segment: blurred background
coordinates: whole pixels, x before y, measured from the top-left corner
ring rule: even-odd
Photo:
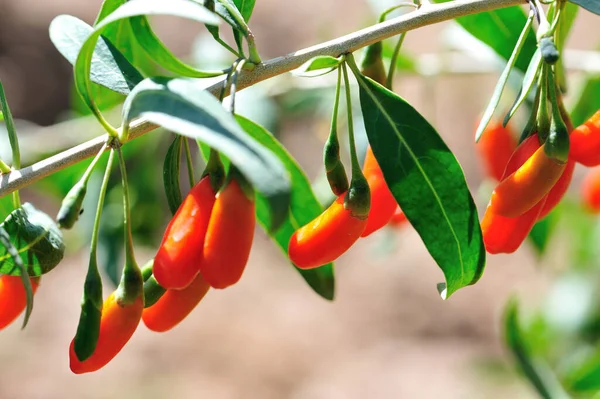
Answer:
[[[68,368],[68,346],[76,330],[96,196],[88,193],[84,214],[76,229],[65,234],[69,254],[57,269],[43,278],[29,326],[21,332],[19,321],[0,333],[0,399],[109,398],[289,398],[293,399],[416,398],[535,398],[537,394],[519,374],[502,338],[502,314],[508,298],[517,292],[531,321],[525,328],[533,349],[558,368],[573,339],[583,340],[589,353],[598,341],[597,284],[597,231],[594,217],[583,213],[578,205],[578,185],[585,170],[578,166],[569,201],[561,209],[571,225],[552,236],[551,244],[525,245],[513,256],[488,256],[487,270],[479,283],[442,302],[435,287],[444,278],[411,226],[383,230],[361,241],[336,263],[336,299],[331,303],[314,294],[263,231],[257,231],[250,261],[241,283],[221,292],[211,291],[190,317],[172,331],[162,334],[150,333],[142,324],[128,345],[107,367],[93,374],[74,376]],[[48,25],[55,16],[66,12],[92,24],[101,4],[100,0],[74,1],[0,0],[0,76],[17,123],[25,164],[102,134],[100,126],[87,116],[72,87],[72,69],[48,39]],[[501,59],[450,21],[408,33],[395,83],[395,91],[411,102],[440,132],[461,163],[478,206],[483,211],[492,188],[481,170],[473,139],[475,125],[490,96],[503,65]],[[288,74],[239,93],[238,111],[269,128],[300,162],[323,200],[322,147],[328,133],[335,76],[316,79],[293,78]],[[273,58],[350,32],[374,23],[385,2],[373,0],[286,1],[258,0],[251,23],[263,59]],[[170,215],[162,187],[162,162],[171,138],[168,132],[155,131],[125,146],[131,180],[135,237],[139,264],[152,257]],[[174,52],[202,66],[230,61],[196,23],[169,18],[155,18],[152,25]],[[597,17],[581,10],[568,43],[579,70],[572,73],[572,105],[589,75],[583,68],[599,74],[598,61],[590,53],[600,42]],[[109,281],[119,275],[122,236],[119,180],[115,177],[108,195],[102,232],[101,262],[105,267],[105,292],[113,290]],[[87,161],[45,179],[21,195],[52,216],[57,212],[62,197],[84,172]],[[0,149],[3,159],[10,159],[6,136],[1,133]],[[118,124],[119,110],[108,111],[109,119]],[[106,109],[116,101],[107,96]]]

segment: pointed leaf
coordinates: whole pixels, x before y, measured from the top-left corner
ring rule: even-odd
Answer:
[[[503,121],[504,128],[528,96],[534,86],[541,67],[541,53],[538,48],[531,60],[523,79],[522,85],[515,101],[506,115]]]
[[[485,266],[485,250],[476,207],[468,188],[460,164],[436,131],[419,112],[403,99],[374,81],[359,74],[358,69],[353,66],[360,88],[360,99],[367,136],[375,156],[379,163],[388,186],[410,222],[421,237],[426,247],[445,275],[447,288],[446,294],[448,298],[458,289],[473,284],[480,278]]]
[[[574,126],[578,126],[582,124],[596,112],[600,107],[600,74],[591,76],[582,83],[582,89],[571,112],[571,116]]]
[[[600,391],[600,349],[595,349],[597,350],[586,357],[581,363],[569,370],[565,379],[566,384],[570,391],[578,393],[586,393],[591,394]]]
[[[476,38],[490,47],[500,56],[507,61],[510,57],[519,37],[519,32],[513,27],[522,26],[526,23],[527,16],[521,7],[513,6],[515,7],[504,8],[487,12],[460,17],[454,20],[459,24],[468,32]],[[527,35],[521,53],[515,63],[516,67],[523,72],[525,71],[531,58],[537,47],[537,41],[534,33],[531,30]],[[447,2],[451,0],[433,0],[437,3]]]
[[[115,92],[127,95],[133,87],[144,78],[137,70],[105,37],[98,41],[93,52],[90,80]],[[49,30],[51,40],[57,49],[71,64],[75,64],[80,50],[83,44],[92,33],[94,29],[76,17],[65,15],[60,15],[51,22]]]
[[[261,126],[241,116],[236,116],[236,120],[245,131],[258,142],[273,152],[285,166],[291,177],[291,192],[290,213],[283,222],[282,227],[271,236],[286,255],[290,238],[297,229],[311,221],[323,211],[312,190],[310,182],[296,161],[278,141],[266,130]],[[313,289],[324,298],[330,300],[334,299],[334,273],[333,264],[328,264],[318,268],[309,270],[296,269]],[[269,204],[261,194],[256,195],[256,210],[258,220],[263,227],[268,228]]]
[[[499,104],[502,93],[507,82],[511,71],[513,69],[514,65],[532,25],[534,15],[531,13],[525,24],[520,36],[519,37],[512,53],[498,81],[489,103],[484,112],[476,132],[475,142],[479,141],[480,138],[492,117],[496,108]]]
[[[145,80],[136,87],[126,101],[123,109],[124,123],[129,124],[133,118],[142,117],[177,133],[203,142],[221,152],[231,160],[252,184],[268,201],[271,216],[270,227],[275,230],[287,217],[290,198],[290,182],[288,174],[280,160],[270,151],[247,134],[216,98],[206,91],[197,80],[185,79],[152,78]]]
[[[30,204],[25,202],[22,207],[15,210],[0,225],[8,233],[11,242],[17,251],[27,269],[29,276],[36,277],[52,270],[63,258],[65,248],[61,232],[53,219]],[[3,246],[0,250],[0,274],[21,275],[20,269],[7,249]]]
[[[305,63],[300,67],[292,72],[294,75],[302,77],[312,77],[321,76],[335,70],[339,67],[341,60],[337,58],[330,56],[318,56],[313,58]]]
[[[519,324],[518,311],[518,304],[517,300],[513,298],[508,304],[505,311],[504,320],[504,334],[506,343],[516,360],[519,367],[525,376],[537,391],[540,397],[547,399],[565,399],[569,397],[564,391],[555,376],[542,359],[532,357],[530,353],[530,349]]]
[[[173,215],[176,213],[182,201],[182,196],[180,186],[180,165],[182,146],[182,136],[176,135],[166,154],[163,167],[163,182],[168,204]]]
[[[92,57],[99,37],[104,30],[111,24],[127,18],[145,15],[168,15],[191,19],[203,23],[211,25],[215,25],[220,22],[217,16],[199,4],[186,0],[171,0],[167,2],[160,0],[145,0],[143,1],[130,1],[122,5],[115,11],[103,19],[94,29],[82,46],[77,58],[75,65],[75,82],[78,91],[90,109],[97,109],[94,105],[93,99],[90,95],[90,74]]]

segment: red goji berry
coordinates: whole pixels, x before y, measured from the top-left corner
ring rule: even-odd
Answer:
[[[26,292],[20,276],[2,275],[0,278],[0,330],[11,324],[23,311],[26,307],[27,302],[26,297]],[[39,279],[33,278],[29,280],[31,281],[33,292],[35,293],[39,284]]]
[[[319,216],[295,232],[290,239],[288,250],[290,260],[298,267],[304,269],[309,269],[318,267],[333,261],[349,249],[360,237],[367,225],[367,218],[360,218],[353,215],[352,210],[345,208],[345,194],[342,194]]]
[[[491,122],[485,130],[476,146],[477,149],[487,175],[496,180],[501,181],[505,168],[512,154],[515,150],[517,146],[517,142],[508,128],[503,127],[501,122]]]
[[[571,159],[588,167],[600,165],[600,109],[593,115],[587,121],[573,130],[570,135],[570,155]]]
[[[200,272],[206,281],[214,288],[225,288],[238,282],[242,275],[248,260],[252,245],[255,227],[255,206],[254,197],[250,198],[244,191],[237,180],[233,178],[217,195],[208,225],[204,245],[203,259],[200,265]]]
[[[208,225],[215,201],[215,193],[211,185],[210,177],[206,175],[197,183],[186,197],[166,229],[162,242],[154,259],[153,274],[160,285],[167,289],[183,289],[191,283],[197,274],[203,255],[202,250]]]
[[[189,286],[182,290],[167,290],[159,300],[151,306],[144,309],[142,315],[142,319],[147,328],[153,331],[160,332],[164,332],[170,330],[182,321],[193,310],[206,294],[210,287],[201,274],[198,274],[194,280]]]
[[[78,374],[86,373],[95,371],[103,367],[111,361],[122,349],[129,340],[137,328],[141,318],[144,305],[143,294],[139,295],[133,303],[127,305],[123,305],[118,302],[115,296],[116,292],[113,292],[106,300],[103,305],[102,315],[97,345],[92,355],[83,362],[79,361],[74,350],[74,339],[71,343],[69,351],[70,367],[73,373]]]
[[[582,188],[582,198],[584,204],[588,210],[594,213],[600,213],[600,167],[596,167],[588,172],[582,183],[581,190]]]

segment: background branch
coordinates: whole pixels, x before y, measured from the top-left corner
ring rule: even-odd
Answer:
[[[251,86],[257,83],[297,68],[315,56],[326,55],[337,57],[344,53],[353,52],[361,48],[404,32],[463,16],[525,3],[521,0],[458,0],[435,5],[427,4],[413,12],[355,32],[345,36],[258,64],[252,71],[242,71],[238,81],[238,90]],[[103,135],[24,168],[0,175],[0,197],[31,184],[38,180],[95,155],[106,141],[109,136]],[[130,139],[133,139],[159,127],[140,118],[130,126]],[[218,93],[224,85],[224,78],[222,77],[206,89],[214,94]]]

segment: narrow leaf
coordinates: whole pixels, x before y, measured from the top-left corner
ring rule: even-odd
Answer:
[[[134,89],[124,104],[123,113],[124,123],[129,124],[133,118],[142,117],[176,133],[201,141],[221,152],[235,164],[250,182],[268,201],[271,217],[270,226],[274,231],[287,217],[290,199],[290,179],[282,162],[270,151],[247,134],[239,125],[230,113],[226,112],[220,102],[200,85],[197,80],[185,79],[152,78],[145,80]]]
[[[297,229],[311,221],[322,212],[322,208],[312,191],[310,182],[296,161],[281,144],[266,130],[261,126],[241,116],[236,116],[236,120],[245,131],[258,142],[273,152],[283,163],[290,175],[291,181],[291,190],[290,213],[283,222],[282,227],[271,236],[286,255],[290,238]],[[334,288],[335,281],[333,264],[328,264],[315,269],[305,270],[294,267],[312,288],[316,292],[324,298],[330,300],[334,298]],[[258,222],[267,230],[268,228],[269,203],[261,194],[256,195],[256,210]]]
[[[10,145],[13,152],[13,158],[20,158],[19,146],[17,133],[11,111],[7,101],[3,85],[0,80],[0,107],[2,110],[4,117],[4,121],[7,131]],[[20,167],[20,159],[12,159],[13,166]]]
[[[570,391],[575,392],[580,394],[584,393],[591,394],[600,391],[600,348],[587,357],[579,364],[568,372],[565,378],[565,382]]]
[[[532,357],[529,350],[529,345],[525,340],[519,324],[518,313],[518,302],[513,298],[508,304],[505,311],[504,322],[504,332],[506,344],[511,351],[517,361],[519,367],[541,397],[545,399],[566,399],[568,397],[554,375],[545,363],[540,359]]]
[[[591,76],[582,83],[582,89],[571,112],[571,116],[574,126],[578,126],[582,124],[596,112],[600,107],[600,74]]]
[[[102,32],[111,24],[121,20],[143,15],[168,15],[191,19],[203,23],[211,25],[215,25],[220,22],[217,16],[199,4],[186,0],[171,0],[167,2],[160,0],[146,0],[142,1],[130,1],[122,5],[115,11],[101,21],[94,29],[82,45],[75,64],[75,82],[78,91],[90,109],[95,110],[96,108],[93,99],[90,95],[90,74],[92,58],[98,39]]]
[[[537,255],[541,257],[545,252],[547,248],[557,223],[558,219],[557,209],[552,212],[546,217],[535,224],[528,236],[529,240],[532,244],[537,253]]]
[[[337,58],[330,56],[317,56],[306,62],[302,66],[292,72],[294,75],[302,77],[314,77],[323,75],[335,70],[340,64],[341,60]]]
[[[36,277],[48,272],[54,268],[63,258],[65,248],[60,230],[52,218],[38,210],[29,203],[24,203],[22,207],[15,210],[1,223],[0,227],[4,228],[10,237],[11,242],[20,256],[29,276]],[[14,261],[11,255],[6,248],[0,248],[0,274],[21,275],[21,269]]]
[[[359,83],[361,104],[367,136],[375,156],[379,163],[388,186],[409,220],[422,239],[429,252],[442,270],[446,279],[447,298],[460,288],[473,284],[480,278],[485,266],[485,250],[475,204],[467,186],[461,166],[437,132],[418,111],[402,98],[370,79],[360,75],[355,65],[351,65]]]
[[[97,42],[93,53],[90,80],[120,94],[127,95],[133,87],[144,78],[140,73],[115,47],[108,39],[102,38]],[[78,54],[87,38],[91,35],[94,29],[76,17],[65,15],[59,15],[52,21],[49,28],[50,38],[57,49],[71,64],[75,64]]]
[[[541,67],[541,53],[538,48],[534,54],[524,76],[521,88],[518,95],[510,109],[507,113],[503,121],[504,128],[528,96],[534,86]]]
[[[589,11],[597,15],[600,15],[600,2],[597,1],[599,0],[569,0],[570,2],[580,6]]]
[[[5,249],[9,253],[20,272],[22,282],[24,286],[26,294],[26,307],[24,320],[21,328],[25,328],[29,320],[34,304],[34,297],[33,288],[26,268],[17,250],[12,243],[8,234],[4,228],[0,226],[0,242]]]
[[[182,201],[182,196],[180,186],[180,165],[182,146],[182,136],[176,135],[166,154],[163,166],[163,182],[168,204],[172,214],[175,214],[179,207]]]
[[[501,96],[510,74],[515,64],[517,58],[520,52],[532,25],[534,15],[531,12],[529,18],[528,18],[511,55],[497,83],[489,103],[484,112],[476,132],[475,142],[479,141],[480,138],[492,117],[500,101]]]
[[[148,20],[145,16],[131,17],[129,21],[135,35],[137,41],[147,53],[158,65],[171,72],[178,75],[187,77],[204,78],[222,75],[224,71],[205,71],[199,70],[183,62],[172,53],[156,35],[151,28]]]
[[[519,38],[518,31],[513,27],[525,25],[527,17],[525,11],[520,7],[515,6],[456,18],[456,22],[461,25],[464,29],[476,38],[486,44],[500,56],[506,60],[509,59]],[[525,39],[521,53],[515,63],[515,67],[524,72],[537,47],[537,42],[534,32],[530,31]],[[437,3],[447,2],[451,0],[433,0]]]

